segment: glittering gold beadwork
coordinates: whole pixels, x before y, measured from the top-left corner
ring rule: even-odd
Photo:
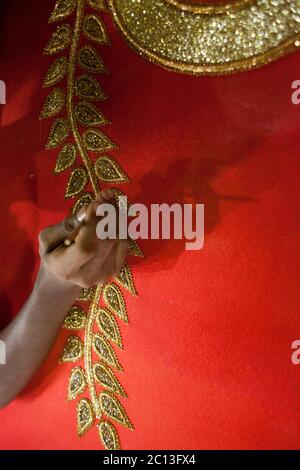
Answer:
[[[299,42],[300,32],[300,9],[298,0],[257,0],[253,3],[245,2],[238,8],[232,8],[221,14],[213,9],[209,12],[193,12],[174,7],[168,0],[107,0],[116,23],[130,45],[148,59],[164,67],[178,72],[196,74],[221,74],[235,72],[249,69],[263,65],[283,55],[296,49]],[[177,1],[177,6],[186,2]]]
[[[81,296],[80,294],[79,300],[84,301],[93,301],[94,297],[95,297],[96,287],[91,287],[93,288],[86,288],[82,289]]]
[[[135,296],[137,295],[137,292],[135,287],[133,278],[130,267],[129,266],[127,262],[125,262],[121,270],[120,274],[116,278],[117,282],[118,282],[130,292]]]
[[[98,426],[98,428],[99,436],[106,450],[120,450],[120,444],[118,434],[116,430],[112,424],[108,421],[103,421],[102,420]]]
[[[105,0],[87,0],[88,5],[92,8],[96,9],[100,11],[106,11],[107,9],[105,2]]]
[[[144,255],[142,251],[139,246],[135,240],[130,240],[130,244],[128,254],[134,256],[144,258]]]
[[[103,387],[107,388],[113,392],[122,396],[126,398],[127,395],[116,376],[114,374],[110,367],[102,362],[94,364],[93,371],[94,369],[94,374],[96,381],[102,385]]]
[[[76,106],[76,111],[75,109],[77,119],[80,124],[86,126],[93,126],[104,125],[109,124],[107,120],[99,110],[94,106],[88,103],[82,102]]]
[[[99,179],[105,182],[112,183],[122,183],[130,181],[127,176],[123,171],[116,161],[112,158],[106,155],[98,159],[95,164],[95,172]]]
[[[109,417],[113,419],[119,423],[129,428],[130,429],[134,429],[132,424],[129,419],[122,405],[118,399],[114,395],[114,394],[108,391],[102,391],[99,397],[100,405],[103,412]]]
[[[95,419],[94,414],[94,413],[90,400],[83,398],[78,402],[77,407],[77,431],[79,436],[81,437],[90,429],[93,424]]]
[[[95,48],[91,46],[85,46],[80,49],[78,56],[78,62],[82,69],[92,73],[106,73],[107,71],[106,67],[104,63]]]
[[[99,44],[108,45],[109,41],[105,26],[104,25],[98,16],[94,15],[89,15],[85,17],[84,26],[84,32],[87,38]]]
[[[48,149],[54,148],[62,143],[68,137],[70,130],[69,124],[67,120],[63,118],[57,118],[52,125],[46,147]]]
[[[97,152],[101,152],[111,150],[117,147],[116,146],[104,133],[94,129],[89,129],[91,130],[87,130],[84,134],[84,141],[86,145],[88,150]]]
[[[95,351],[100,357],[100,358],[108,364],[116,368],[117,370],[122,371],[122,368],[112,347],[107,340],[103,334],[96,333],[93,338],[93,347]]]
[[[76,5],[76,0],[57,0],[53,11],[50,17],[49,22],[50,23],[64,19],[74,12]]]
[[[76,81],[76,92],[78,96],[84,99],[91,100],[99,101],[107,99],[107,96],[102,89],[98,83],[93,77],[87,75],[83,75],[78,77]]]
[[[72,210],[72,213],[75,214],[81,209],[84,207],[88,206],[90,204],[95,200],[95,196],[93,194],[89,193],[84,193],[78,200],[75,204]],[[95,288],[90,288],[88,289],[82,289],[85,291],[89,291],[94,293],[95,295]],[[83,300],[88,300],[92,301],[93,299],[93,297],[92,297],[88,299],[80,299]]]
[[[84,311],[81,308],[77,306],[73,306],[69,311],[66,317],[65,318],[63,325],[64,328],[74,330],[84,329],[86,324],[86,315]]]
[[[115,314],[121,319],[126,322],[128,322],[128,317],[125,302],[121,291],[117,285],[113,283],[109,283],[104,286],[103,291],[103,298],[108,307],[110,307]]]
[[[104,308],[99,308],[98,313],[96,318],[98,326],[109,340],[116,344],[119,348],[123,348],[121,335],[120,332],[119,327],[112,313],[108,309]]]
[[[69,143],[64,145],[58,156],[54,172],[58,174],[62,172],[74,164],[76,160],[77,156],[77,149],[75,145]]]
[[[57,58],[50,67],[47,73],[43,83],[43,87],[48,87],[53,86],[60,82],[63,79],[67,72],[68,66],[67,59],[64,57],[60,57],[62,58]]]
[[[53,34],[50,40],[46,46],[44,50],[44,54],[48,55],[52,55],[57,53],[60,51],[64,50],[70,44],[71,38],[71,28],[69,25],[65,24],[57,28],[57,29]]]
[[[60,356],[60,361],[64,363],[72,362],[76,362],[77,361],[83,357],[83,343],[81,339],[77,336],[70,336],[66,341],[61,357]]]
[[[201,4],[187,1],[177,0],[164,0],[169,4],[183,11],[194,13],[211,14],[209,15],[225,13],[229,11],[233,11],[244,8],[255,4],[257,0],[231,0],[230,3],[211,4]]]
[[[70,177],[66,191],[65,196],[67,198],[73,197],[78,194],[84,189],[88,182],[88,177],[86,169],[83,167],[79,168],[77,168],[73,170],[70,176]]]
[[[71,374],[69,379],[68,390],[68,400],[72,400],[76,398],[84,392],[86,388],[87,384],[84,372],[84,370],[80,367],[79,366],[72,369]]]
[[[61,112],[65,104],[65,95],[64,91],[58,88],[57,88],[50,92],[50,93],[46,99],[43,109],[40,115],[40,119],[43,119],[51,117]]]

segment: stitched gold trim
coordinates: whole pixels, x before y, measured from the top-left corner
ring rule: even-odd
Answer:
[[[165,0],[165,2],[180,10],[189,12],[197,14],[201,13],[202,14],[222,14],[240,9],[256,4],[256,0],[236,0],[229,3],[209,5],[204,2],[200,5],[192,2],[193,1],[169,0]]]

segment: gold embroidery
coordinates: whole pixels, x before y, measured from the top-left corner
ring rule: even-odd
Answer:
[[[61,112],[65,104],[65,95],[64,91],[58,88],[56,89],[55,89],[51,92],[50,93],[46,99],[43,109],[40,115],[40,119],[43,119],[51,117]]]
[[[90,429],[93,424],[95,419],[93,409],[90,400],[84,398],[79,401],[79,402],[77,406],[77,427],[78,435],[81,437]]]
[[[84,134],[84,141],[86,145],[88,150],[96,152],[101,152],[114,149],[116,146],[105,134],[97,130],[93,129],[89,130],[87,130]]]
[[[47,73],[43,83],[43,87],[48,87],[53,86],[60,82],[63,79],[67,72],[68,66],[67,59],[64,57],[60,57],[62,58],[57,58],[50,67]]]
[[[119,327],[114,317],[108,309],[103,308],[99,308],[97,318],[96,318],[98,326],[109,340],[116,344],[119,348],[123,348],[121,335],[120,332]]]
[[[68,137],[70,130],[69,124],[67,120],[63,118],[59,118],[54,121],[54,122],[51,128],[47,144],[46,143],[46,148],[49,149],[54,148],[62,143]]]
[[[82,289],[81,295],[79,298],[80,301],[93,301],[94,298],[96,293],[96,287],[91,287],[93,288],[86,288]],[[87,195],[83,196],[84,197]]]
[[[65,24],[57,28],[49,42],[46,46],[44,50],[44,54],[48,55],[52,55],[57,53],[60,51],[64,50],[70,44],[71,38],[71,28],[69,25]]]
[[[137,292],[135,287],[131,270],[127,262],[125,262],[120,273],[116,278],[117,282],[118,282],[130,292],[135,296],[137,295]]]
[[[131,429],[135,429],[134,428],[127,415],[122,405],[116,397],[111,392],[107,391],[102,391],[99,397],[100,405],[102,410],[105,414],[119,423]]]
[[[98,426],[98,430],[100,438],[106,450],[120,450],[120,444],[118,434],[116,430],[112,424],[110,422],[106,421],[101,421],[99,425]]]
[[[53,12],[50,17],[49,22],[50,23],[64,19],[74,12],[76,5],[76,0],[57,0],[54,8]]]
[[[94,364],[94,375],[96,380],[104,387],[109,389],[113,392],[122,396],[126,398],[128,396],[127,395],[123,388],[111,369],[104,363],[101,362]]]
[[[179,0],[164,0],[169,4],[183,11],[195,13],[210,14],[220,14],[239,9],[245,8],[248,6],[254,5],[256,2],[256,0],[233,0],[229,3],[219,4],[220,5],[215,4],[211,5],[207,4],[199,4],[191,3]]]
[[[79,52],[78,59],[79,64],[81,68],[89,72],[94,73],[106,73],[107,71],[106,67],[104,63],[94,47],[90,46],[83,46]]]
[[[109,283],[104,286],[103,291],[103,298],[105,302],[119,318],[128,323],[128,317],[127,313],[124,299],[120,289],[117,285],[113,283]]]
[[[104,155],[96,161],[95,166],[95,170],[96,174],[100,180],[110,183],[114,183],[118,182],[119,183],[128,182],[129,180],[127,176],[120,167],[115,160],[108,156]]]
[[[105,2],[105,0],[87,0],[88,5],[92,8],[96,9],[100,11],[106,11],[107,9]]]
[[[104,125],[109,124],[107,120],[99,110],[94,106],[88,103],[79,103],[76,107],[76,116],[79,123],[85,126],[91,126]]]
[[[84,371],[81,367],[77,366],[78,367],[73,368],[69,379],[68,392],[68,400],[73,400],[83,393],[86,388],[87,384],[85,376]]]
[[[70,336],[66,341],[60,360],[60,362],[66,363],[71,362],[75,362],[82,358],[83,356],[83,343],[81,339],[77,336]]]
[[[144,255],[142,251],[139,246],[135,240],[130,240],[130,243],[129,254],[133,256],[144,258]]]
[[[86,324],[86,315],[84,311],[81,308],[77,306],[73,306],[69,311],[66,317],[65,318],[63,325],[64,328],[74,330],[84,329]]]
[[[103,45],[107,45],[109,44],[109,40],[107,34],[106,29],[100,18],[94,15],[89,15],[85,17],[84,26],[84,32],[87,38],[96,42]]]
[[[103,91],[98,83],[94,78],[87,75],[83,75],[77,79],[76,82],[76,91],[78,96],[85,99],[90,100],[103,100],[107,99],[107,96]]]
[[[78,194],[84,189],[88,182],[88,176],[85,168],[81,167],[82,168],[77,168],[72,171],[68,185],[66,191],[65,197],[68,198],[73,197]]]
[[[116,368],[117,370],[122,371],[122,368],[113,349],[103,334],[96,333],[93,338],[93,347],[95,351],[100,357],[100,358],[108,364]]]
[[[77,149],[75,145],[73,144],[67,143],[69,144],[65,144],[59,154],[56,165],[55,170],[54,170],[57,174],[62,172],[66,169],[73,165],[75,163],[77,156]]]
[[[196,74],[221,74],[241,71],[264,65],[298,48],[300,35],[299,6],[297,0],[258,0],[254,2],[242,2],[240,8],[221,14],[215,11],[213,5],[210,12],[194,12],[178,9],[165,0],[145,0],[141,1],[133,0],[108,0],[109,6],[118,27],[130,45],[140,54],[159,65],[177,72]],[[175,1],[177,5],[189,2]]]

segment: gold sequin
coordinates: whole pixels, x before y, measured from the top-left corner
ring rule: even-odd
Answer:
[[[77,156],[77,149],[75,144],[66,143],[63,147],[58,156],[55,169],[55,173],[57,174],[62,172],[74,164],[76,160]]]
[[[101,362],[94,364],[93,371],[94,369],[94,374],[96,381],[104,387],[107,388],[113,392],[122,396],[126,398],[127,395],[116,376],[114,374],[110,367],[104,363]]]
[[[98,101],[107,99],[107,95],[103,91],[98,83],[94,78],[87,75],[83,75],[78,77],[76,81],[76,92],[78,96],[84,99],[91,100],[96,100]]]
[[[105,2],[105,0],[87,0],[87,2],[90,7],[100,11],[106,11],[107,9]]]
[[[117,431],[114,427],[109,421],[103,421],[105,420],[101,421],[98,427],[99,436],[106,450],[120,450],[120,443]]]
[[[94,151],[97,152],[101,152],[114,149],[116,148],[116,145],[103,133],[97,130],[93,129],[89,130],[87,130],[84,134],[84,141],[86,145],[88,150]]]
[[[63,325],[64,328],[74,330],[84,329],[86,324],[86,315],[84,311],[81,308],[77,306],[73,306],[69,311],[66,317],[65,318]]]
[[[106,337],[120,348],[123,348],[121,335],[120,332],[119,327],[113,315],[108,309],[104,308],[99,308],[96,320],[97,320],[98,327],[102,330]]]
[[[83,393],[86,388],[87,384],[85,375],[84,370],[80,367],[79,366],[72,369],[71,374],[69,379],[68,390],[68,400],[72,400],[76,398]]]
[[[66,199],[67,198],[73,197],[78,194],[84,189],[88,182],[88,177],[86,169],[83,167],[79,168],[77,168],[72,171],[67,187],[65,195]]]
[[[114,394],[108,391],[102,391],[99,397],[100,405],[103,412],[109,417],[113,419],[119,423],[131,429],[135,429],[134,428],[127,415],[122,405],[118,399],[114,395]]]
[[[75,362],[82,358],[83,356],[83,343],[81,339],[77,336],[70,336],[66,341],[62,354],[60,358],[60,362],[67,363],[71,362]]]
[[[72,210],[72,213],[75,214],[81,209],[91,204],[95,200],[95,196],[93,194],[89,193],[84,193],[78,200],[75,204]],[[82,300],[93,300],[93,296],[95,293],[96,288],[86,288],[88,289],[83,289],[83,291],[90,291],[91,295],[91,298],[79,298]]]
[[[65,104],[65,95],[64,91],[58,88],[57,88],[50,92],[50,93],[46,99],[43,109],[40,115],[40,119],[43,119],[51,117],[61,112]]]
[[[57,58],[50,67],[47,73],[43,83],[43,87],[48,87],[53,86],[60,82],[65,76],[67,72],[68,68],[68,63],[66,57],[60,57],[62,58]]]
[[[44,50],[44,54],[48,55],[52,55],[55,54],[69,46],[71,39],[71,32],[72,34],[71,28],[69,25],[65,24],[57,28],[57,29],[53,34],[50,40],[46,46]]]
[[[93,339],[93,347],[95,351],[100,357],[100,358],[108,364],[116,368],[117,370],[122,371],[122,368],[112,347],[107,340],[103,334],[95,333]]]
[[[117,282],[118,282],[130,292],[135,296],[137,295],[137,292],[135,287],[133,278],[130,267],[129,266],[127,262],[125,262],[120,273],[116,278]]]
[[[46,147],[48,149],[54,148],[62,143],[68,137],[70,130],[69,124],[67,120],[63,118],[57,118],[52,125]]]
[[[106,67],[104,63],[95,48],[91,46],[85,46],[80,49],[78,56],[78,61],[81,68],[89,72],[94,73],[106,73],[107,71]]]
[[[122,183],[130,181],[127,176],[123,171],[116,161],[112,158],[106,155],[98,159],[95,164],[95,170],[96,174],[100,180],[109,183]]]
[[[78,402],[77,407],[77,431],[79,436],[81,437],[90,429],[93,424],[95,419],[93,409],[90,400],[83,398]]]
[[[64,19],[74,12],[76,5],[76,0],[57,0],[53,11],[50,17],[49,22],[50,23]]]
[[[82,301],[93,301],[93,300],[95,296],[96,291],[96,287],[91,287],[93,288],[86,288],[82,289],[81,296],[80,294],[79,300]]]
[[[109,41],[105,26],[104,25],[98,16],[93,15],[89,15],[85,18],[84,25],[84,32],[87,38],[99,44],[108,45]]]
[[[258,0],[254,2],[244,2],[239,9],[229,9],[224,13],[220,14],[212,9],[212,12],[197,13],[174,7],[164,0],[109,0],[109,5],[116,23],[130,45],[140,54],[159,65],[177,72],[196,74],[220,74],[236,72],[261,66],[268,63],[297,48],[297,40],[300,36],[300,12],[298,0]],[[181,4],[189,2],[178,1],[173,3]]]
[[[125,302],[121,291],[117,285],[113,283],[109,283],[104,286],[103,291],[103,298],[108,307],[110,307],[115,314],[121,319],[126,322],[128,322],[128,317]]]
[[[75,109],[77,119],[79,123],[85,126],[90,126],[105,125],[109,123],[108,121],[98,109],[94,106],[90,104],[85,102],[80,102],[76,107],[76,111]]]
[[[194,13],[211,14],[209,15],[225,13],[229,11],[234,11],[238,9],[243,9],[256,3],[256,0],[231,0],[230,3],[218,4],[200,4],[192,2],[190,3],[185,1],[179,0],[164,0],[166,2],[182,11]]]
[[[144,258],[144,255],[142,251],[139,246],[135,240],[130,240],[130,243],[129,250],[128,254],[134,256]]]

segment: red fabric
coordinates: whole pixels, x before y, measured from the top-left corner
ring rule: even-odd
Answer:
[[[205,204],[205,248],[198,252],[187,252],[180,241],[149,241],[141,243],[147,258],[143,261],[132,261],[139,298],[125,294],[130,323],[122,327],[124,350],[118,354],[125,373],[117,374],[129,397],[122,401],[135,428],[133,432],[118,426],[123,449],[273,449],[300,448],[300,424],[299,401],[300,369],[291,363],[291,342],[300,337],[299,175],[300,167],[297,143],[300,126],[300,108],[291,104],[291,82],[298,78],[300,59],[298,54],[293,54],[258,70],[226,77],[190,77],[168,72],[144,60],[129,48],[106,15],[113,46],[100,51],[111,73],[99,79],[110,99],[100,107],[113,124],[104,130],[121,148],[111,153],[130,177],[132,182],[121,187],[133,202],[196,202]],[[39,123],[38,116],[47,92],[40,86],[51,60],[41,54],[53,28],[46,23],[54,2],[49,0],[20,2],[15,0],[2,5],[0,79],[5,80],[8,88],[7,106],[1,107],[1,176],[0,199],[2,219],[1,242],[1,321],[3,325],[15,315],[30,291],[38,260],[36,237],[41,228],[60,219],[69,205],[62,201],[68,175],[52,177],[57,151],[43,151],[49,127],[48,123]],[[0,449],[97,449],[101,448],[95,427],[82,439],[77,438],[75,403],[65,403],[69,366],[57,366],[57,359],[65,334],[62,333],[46,363],[26,392],[0,414]]]

